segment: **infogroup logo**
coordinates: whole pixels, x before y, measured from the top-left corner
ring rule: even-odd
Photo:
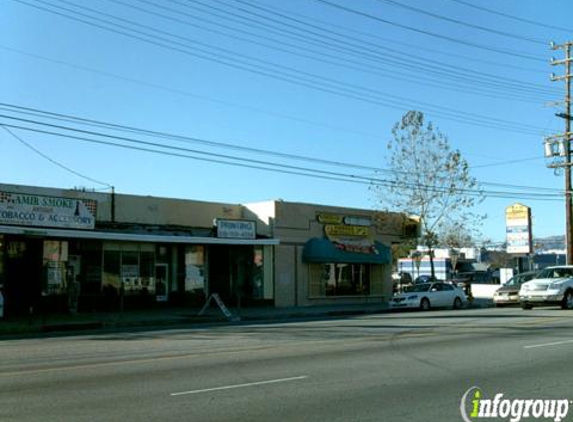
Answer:
[[[493,395],[493,399],[487,399],[479,387],[474,386],[467,390],[461,398],[460,407],[461,416],[465,422],[473,422],[484,419],[495,418],[507,419],[511,422],[519,422],[524,419],[551,420],[558,422],[562,421],[567,415],[569,410],[570,400],[566,399],[510,399],[504,398],[504,393],[497,393]]]

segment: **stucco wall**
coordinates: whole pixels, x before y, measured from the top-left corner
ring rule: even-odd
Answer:
[[[240,205],[227,204],[165,198],[146,196],[124,195],[116,195],[115,208],[115,217],[117,222],[143,224],[180,225],[198,227],[211,227],[215,218],[242,219],[242,210]]]
[[[295,298],[296,296],[296,276],[297,260],[296,247],[293,245],[284,245],[282,244],[275,247],[275,278],[275,306],[282,307],[295,306],[296,302]]]

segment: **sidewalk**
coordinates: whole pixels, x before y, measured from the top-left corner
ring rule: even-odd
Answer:
[[[134,329],[143,327],[154,328],[160,328],[168,326],[195,327],[207,324],[229,324],[253,321],[283,321],[287,319],[330,317],[336,317],[391,312],[386,304],[361,304],[359,305],[342,305],[276,308],[272,307],[246,308],[229,308],[234,318],[238,316],[238,320],[231,320],[223,315],[218,308],[210,308],[202,315],[198,315],[200,308],[166,307],[147,310],[129,310],[122,312],[105,312],[79,313],[75,315],[67,314],[34,315],[0,320],[0,339],[12,336],[29,335],[36,335],[46,333],[69,332],[90,332],[115,329]],[[490,300],[476,299],[470,308],[481,308],[493,306]]]
[[[198,315],[200,308],[167,307],[147,310],[127,310],[123,312],[101,312],[70,314],[31,315],[0,320],[0,338],[13,335],[50,333],[61,332],[75,332],[125,328],[179,326],[196,326],[208,323],[235,323],[241,321],[278,321],[291,318],[322,317],[352,315],[383,312],[388,311],[388,306],[381,304],[365,304],[348,306],[340,305],[328,306],[275,308],[271,307],[255,308],[229,308],[233,316],[239,318],[235,321],[226,318],[217,308],[210,308],[202,315]]]

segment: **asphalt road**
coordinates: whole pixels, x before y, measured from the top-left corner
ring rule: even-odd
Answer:
[[[573,312],[548,307],[526,311],[515,308],[395,313],[338,319],[171,330],[0,341],[0,421],[72,422],[93,421],[240,421],[245,422],[268,421],[345,421],[461,421],[460,401],[465,392],[476,385],[487,398],[503,392],[505,398],[538,399],[561,398],[573,399],[573,377],[569,372],[573,362]]]

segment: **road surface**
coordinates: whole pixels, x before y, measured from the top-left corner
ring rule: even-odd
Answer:
[[[536,399],[562,398],[573,399],[573,376],[569,372],[573,362],[573,312],[548,307],[527,311],[514,308],[392,313],[334,319],[122,333],[115,333],[0,341],[0,421],[69,422],[93,421],[120,422],[145,421],[218,421],[265,422],[306,421],[327,422],[390,421],[461,421],[460,401],[465,392],[476,385],[488,398],[503,392],[504,397]]]

